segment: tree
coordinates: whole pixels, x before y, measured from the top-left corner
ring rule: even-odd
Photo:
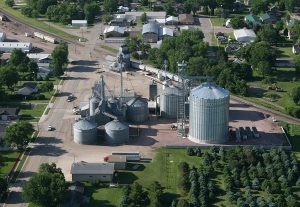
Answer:
[[[265,12],[268,8],[268,1],[257,0],[253,0],[251,4],[251,9],[254,14],[257,14],[261,12]]]
[[[188,201],[184,199],[180,199],[177,204],[176,207],[189,207],[189,205]]]
[[[230,23],[233,29],[236,29],[243,28],[245,25],[243,18],[239,17],[240,16],[236,16],[230,19]]]
[[[129,195],[129,198],[130,196],[132,206],[137,206],[141,207],[148,206],[150,202],[147,191],[144,191],[143,187],[140,184],[136,182],[132,185],[131,191]]]
[[[0,195],[4,195],[2,194],[6,192],[8,188],[8,184],[6,179],[4,178],[0,178]]]
[[[297,202],[296,198],[292,195],[289,195],[286,199],[286,201],[287,207],[296,207],[297,206]]]
[[[294,88],[293,88],[291,92],[291,96],[294,102],[294,103],[299,104],[300,102],[300,87],[296,87]]]
[[[266,75],[272,75],[272,71],[273,71],[271,66],[270,66],[269,62],[265,61],[261,61],[257,63],[257,69],[260,74],[263,75],[264,78]]]
[[[23,187],[23,191],[22,195],[27,202],[31,202],[39,206],[44,207],[56,207],[60,205],[64,199],[66,191],[66,185],[64,176],[60,169],[56,167],[56,166],[53,162],[51,165],[47,164],[42,164],[44,167],[40,167],[39,172],[31,177],[29,181],[25,183]],[[44,166],[48,165],[47,167]]]
[[[299,75],[300,71],[300,55],[295,55],[293,60],[294,60],[295,67],[296,73],[298,73]]]
[[[40,91],[45,92],[49,92],[53,90],[54,86],[52,82],[47,81],[47,82],[42,83],[39,87]]]
[[[35,78],[36,78],[39,70],[38,64],[37,63],[33,61],[29,61],[28,65],[27,66],[28,69],[26,70]]]
[[[150,185],[150,195],[151,205],[149,206],[154,207],[161,207],[163,206],[162,202],[163,196],[162,198],[164,191],[163,193],[163,188],[160,184],[160,183],[156,181],[154,182]]]
[[[140,17],[142,24],[143,22],[143,24],[147,22],[147,14],[145,12],[141,15],[141,19]]]
[[[26,54],[25,52],[24,52],[20,49],[13,49],[13,50],[10,57],[9,61],[9,65],[10,64],[16,67],[20,65],[21,64],[27,65],[29,61],[29,59]],[[26,72],[27,71],[26,66],[22,72]]]
[[[93,3],[86,3],[84,6],[84,10],[85,18],[89,24],[93,23],[96,15],[99,14],[100,10],[100,9],[97,3],[95,2],[91,2]]]
[[[14,4],[14,0],[5,0],[5,4],[9,6],[9,7],[13,7],[15,3]]]
[[[68,47],[66,43],[60,43],[59,45],[55,47],[51,54],[53,59],[52,60],[51,65],[53,69],[53,73],[55,76],[59,76],[63,75],[64,71],[63,70],[63,65],[67,63],[68,59]]]
[[[113,11],[117,11],[118,5],[118,1],[116,0],[104,0],[103,4],[103,8],[105,12],[110,13],[115,12]]]
[[[260,29],[257,34],[259,42],[260,41],[265,41],[271,43],[276,43],[278,41],[279,37],[278,31],[272,26],[274,25],[268,24],[264,25],[260,28]]]
[[[31,136],[34,131],[32,124],[28,123],[30,122],[23,121],[19,121],[14,124],[9,126],[6,131],[4,138],[5,143],[8,145],[20,148],[21,149],[27,146],[27,145],[30,141]]]
[[[5,67],[0,68],[0,81],[1,85],[5,85],[10,89],[12,90],[13,86],[19,81],[19,77],[18,73],[14,70],[12,66],[8,65],[4,66]]]

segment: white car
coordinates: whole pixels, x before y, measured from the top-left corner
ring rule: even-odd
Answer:
[[[47,131],[52,131],[54,128],[50,125],[48,125]]]

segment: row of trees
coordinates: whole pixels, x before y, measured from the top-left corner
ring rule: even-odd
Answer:
[[[227,150],[220,148],[212,147],[209,151],[201,152],[200,148],[191,149],[190,147],[187,151],[187,154],[193,156],[202,156],[203,163],[203,167],[209,169],[212,174],[221,173],[224,180],[224,187],[226,192],[226,198],[229,203],[239,206],[259,206],[263,207],[270,206],[280,206],[293,207],[298,205],[296,198],[293,191],[293,188],[300,185],[299,169],[298,166],[299,164],[296,157],[293,153],[285,151],[281,149],[272,149],[268,151],[263,149],[244,147],[236,147],[235,149]],[[260,196],[262,192],[268,195],[266,199]],[[253,194],[258,191],[258,194]]]
[[[164,190],[162,186],[161,186],[159,182],[155,181],[150,185],[149,190],[149,191],[145,190],[140,184],[136,182],[131,186],[127,185],[123,187],[123,194],[122,199],[120,205],[120,207],[141,206],[162,207],[163,207],[163,198]]]
[[[76,1],[66,0],[62,1],[52,0],[46,1],[48,0],[29,0],[27,6],[22,8],[21,11],[24,15],[35,18],[41,15],[47,15],[48,19],[55,22],[59,22],[65,24],[70,24],[72,19],[85,19],[91,24],[94,22],[95,16],[100,14],[100,8],[99,4],[95,1]]]

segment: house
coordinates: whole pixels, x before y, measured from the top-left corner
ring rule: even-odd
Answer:
[[[259,17],[253,14],[249,14],[251,15],[248,15],[244,17],[244,21],[250,23],[254,26],[260,25],[261,23]]]
[[[160,28],[159,33],[160,40],[161,39],[165,38],[163,37],[169,37],[167,36],[172,37],[174,36],[173,31],[174,30],[166,27],[162,27],[164,28]]]
[[[237,41],[243,43],[251,42],[255,41],[256,37],[256,35],[253,30],[244,28],[242,29],[240,29],[234,30],[234,36]]]
[[[240,2],[241,1],[237,1],[233,3],[233,11],[235,12],[238,11],[236,12],[241,12],[245,10],[245,4]]]
[[[52,71],[51,67],[50,69],[50,64],[48,63],[37,63],[39,70],[37,76],[38,77],[43,78],[43,79],[47,77]]]
[[[272,6],[272,8],[271,6],[267,12],[268,13],[276,17],[281,17],[282,16],[282,12],[280,10],[277,6]]]
[[[31,82],[27,82],[25,83],[20,87],[16,88],[15,92],[16,94],[20,94],[26,96],[30,95],[34,93],[37,93],[38,92],[38,88],[36,83]]]
[[[158,41],[159,35],[159,25],[157,23],[151,22],[152,23],[144,24],[143,27],[142,32],[142,36],[143,42],[148,43],[156,43]]]
[[[99,182],[97,181],[104,182],[110,182],[113,180],[114,172],[114,164],[112,163],[94,163],[78,162],[72,164],[71,169],[72,181],[87,182],[87,181],[94,182]]]
[[[260,18],[261,22],[264,24],[273,24],[277,22],[277,21],[276,17],[271,14],[267,13],[263,14]]]
[[[126,162],[127,160],[126,155],[110,155],[108,156],[106,161],[109,163],[114,163],[114,169],[117,170],[122,170],[126,169]]]
[[[153,19],[165,19],[166,17],[166,13],[165,11],[161,11],[159,12],[146,12],[146,15],[148,20]],[[135,20],[138,18],[139,18],[145,13],[143,12],[125,12],[126,19],[130,19]]]
[[[166,18],[165,24],[168,25],[178,25],[179,22],[178,17],[172,16],[170,16]]]
[[[132,24],[133,20],[134,19],[126,18],[127,17],[123,14],[117,14],[119,15],[115,15],[113,19],[109,22],[109,25],[114,26],[118,26],[123,27],[130,26]]]
[[[0,32],[0,42],[4,42],[6,39],[6,33],[2,32]]]
[[[179,23],[183,25],[193,25],[194,23],[194,18],[192,14],[179,14],[178,19]]]
[[[87,20],[72,20],[72,26],[75,27],[87,27]]]
[[[108,26],[110,27],[106,27],[104,31],[104,35],[106,38],[113,37],[120,37],[124,36],[125,32],[125,28],[124,27],[114,26]]]
[[[292,50],[293,54],[299,54],[300,52],[300,47],[297,43],[296,45],[293,45]]]
[[[27,57],[30,59],[38,63],[51,63],[52,59],[53,59],[51,55],[51,54],[34,53],[29,53],[28,52]]]
[[[10,53],[15,49],[20,49],[24,52],[30,52],[30,51],[32,48],[32,43],[20,42],[0,42],[0,52],[9,53]]]
[[[19,118],[19,116],[18,118],[19,108],[0,108],[0,122],[5,122],[15,120]]]

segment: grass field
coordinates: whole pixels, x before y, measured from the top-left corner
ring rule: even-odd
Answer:
[[[223,26],[223,24],[224,24],[226,20],[223,18],[215,17],[210,19],[213,26]]]
[[[30,109],[21,109],[20,114],[21,114],[21,118],[22,120],[33,121],[38,121],[39,119],[42,115],[47,105],[48,104],[36,104],[34,108]]]
[[[30,18],[25,16],[20,13],[20,10],[14,9],[10,7],[7,6],[4,2],[5,2],[4,0],[0,0],[0,7],[4,10],[17,18],[21,19],[25,22],[30,25],[35,26],[39,28],[55,34],[61,37],[71,39],[76,40],[79,38],[75,36],[67,33],[61,30],[55,28],[43,22],[36,19]]]
[[[295,73],[295,68],[277,68],[274,78],[276,81],[277,86],[283,89],[283,92],[277,92],[274,90],[267,90],[267,87],[272,84],[264,84],[262,81],[263,77],[254,72],[254,78],[255,80],[248,83],[250,87],[249,96],[247,97],[241,97],[247,100],[284,113],[287,113],[285,109],[287,107],[294,107],[297,105],[293,101],[290,95],[291,90],[295,87],[300,86],[300,81],[297,79],[299,78]],[[280,97],[273,102],[269,102],[271,101],[265,99],[267,94],[276,94]]]
[[[0,176],[3,177],[9,174],[13,167],[15,162],[16,162],[20,153],[15,151],[9,151],[5,152],[0,152]]]

